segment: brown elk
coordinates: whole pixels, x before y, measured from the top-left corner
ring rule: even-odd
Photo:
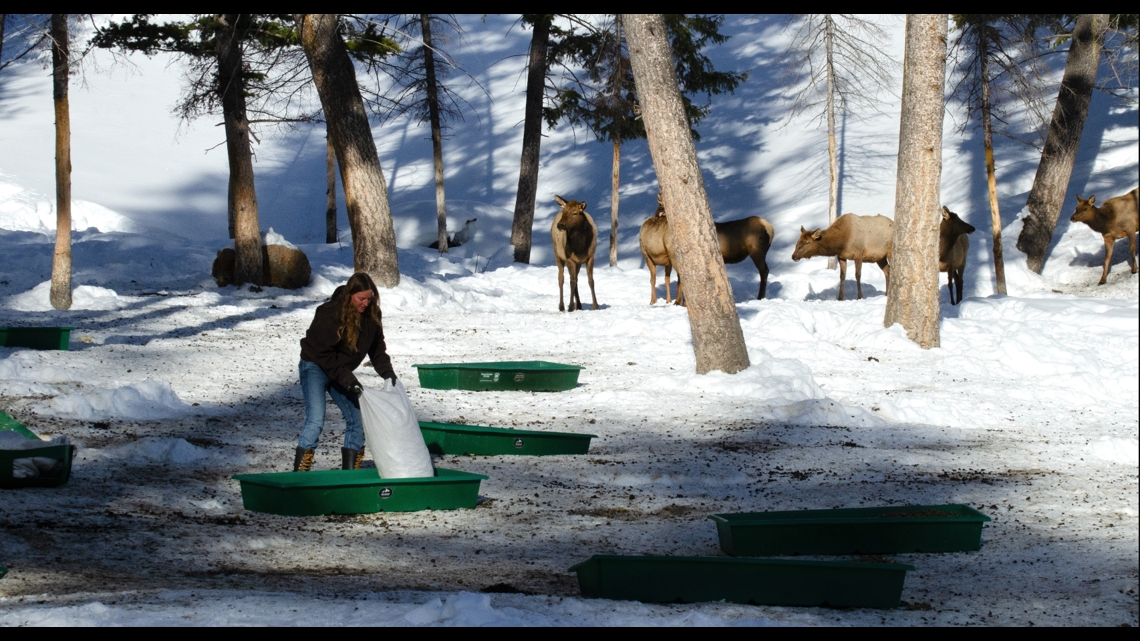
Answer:
[[[565,266],[570,275],[570,310],[583,309],[578,289],[578,276],[581,265],[585,265],[594,310],[599,309],[594,290],[593,268],[597,239],[597,228],[591,216],[585,211],[586,203],[572,200],[568,201],[556,195],[555,200],[561,207],[561,211],[555,216],[551,229],[551,235],[557,266],[560,298],[559,311],[565,311],[563,292]]]
[[[951,305],[959,304],[962,299],[964,269],[968,253],[969,243],[967,235],[976,231],[975,227],[961,220],[959,216],[943,206],[942,218],[939,230],[939,271],[948,273],[948,287]],[[957,296],[955,300],[955,287]]]
[[[801,225],[801,235],[792,256],[794,261],[817,256],[835,256],[839,259],[840,276],[838,300],[845,300],[846,260],[854,260],[858,299],[862,299],[861,282],[861,268],[863,262],[875,262],[880,266],[889,285],[889,263],[893,242],[893,221],[881,215],[861,216],[849,213],[841,216],[825,230],[806,231]]]
[[[1095,195],[1091,195],[1086,201],[1077,195],[1078,204],[1075,212],[1070,219],[1071,222],[1083,222],[1096,232],[1102,234],[1105,247],[1105,257],[1102,275],[1098,284],[1105,285],[1114,251],[1115,240],[1127,237],[1129,245],[1129,261],[1132,273],[1137,273],[1137,255],[1138,215],[1138,190],[1134,189],[1127,194],[1109,199],[1100,207],[1095,206]]]
[[[761,280],[757,300],[765,298],[769,269],[765,258],[774,237],[774,227],[767,221],[755,215],[747,218],[715,224],[720,251],[725,264],[741,263],[745,258],[751,258],[758,270]],[[651,271],[651,304],[656,302],[656,265],[663,265],[666,270],[666,300],[669,301],[669,274],[672,263],[672,232],[668,225],[660,194],[658,198],[659,206],[655,215],[643,223],[640,237],[642,252]],[[678,272],[676,304],[684,305],[682,300],[683,286]]]

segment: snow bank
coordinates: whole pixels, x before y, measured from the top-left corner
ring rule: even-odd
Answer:
[[[134,297],[119,296],[114,290],[95,286],[81,285],[73,289],[71,310],[108,311],[121,309],[138,300]],[[28,312],[55,311],[50,302],[50,292],[51,284],[50,280],[41,283],[29,291],[11,296],[8,301],[8,307],[14,310]]]
[[[1136,466],[1140,465],[1140,440],[1128,438],[1109,437],[1105,436],[1090,441],[1088,448],[1091,455],[1095,458],[1111,462]]]
[[[0,382],[23,382],[60,383],[73,381],[72,375],[63,369],[43,364],[45,356],[42,352],[31,350],[15,348],[0,348]]]
[[[190,408],[180,400],[168,382],[148,379],[140,382],[113,389],[98,389],[59,396],[48,403],[47,413],[58,416],[90,421],[112,419],[152,419],[171,418],[185,414]]]
[[[26,231],[54,235],[56,230],[56,216],[54,200],[46,198],[36,192],[0,178],[0,229],[15,231]],[[93,228],[103,232],[134,232],[136,227],[129,219],[108,208],[93,202],[82,200],[72,200],[72,230],[85,230]]]
[[[120,447],[102,450],[102,457],[111,458],[128,465],[179,465],[198,464],[211,458],[211,454],[206,449],[195,446],[181,438],[144,437],[136,441]]]

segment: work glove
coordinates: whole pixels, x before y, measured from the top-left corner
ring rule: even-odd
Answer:
[[[349,396],[354,400],[358,400],[362,394],[363,390],[362,386],[358,383],[357,383],[350,386],[347,390]]]

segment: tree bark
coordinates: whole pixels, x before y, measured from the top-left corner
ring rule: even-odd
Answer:
[[[2,55],[4,39],[6,19],[6,14],[0,12],[0,61],[2,61]]]
[[[532,233],[537,187],[542,121],[542,109],[544,97],[547,51],[552,16],[545,16],[533,24],[532,40],[528,60],[528,74],[524,123],[523,146],[520,164],[520,173],[512,229],[511,243],[514,248],[514,262],[529,264],[532,242]]]
[[[429,14],[420,14],[421,27],[424,46],[424,64],[426,80],[426,99],[428,104],[432,138],[437,211],[438,247],[440,254],[448,253],[447,219],[446,212],[442,150],[442,137],[438,98],[438,91],[435,70]]]
[[[326,164],[327,174],[326,207],[326,244],[332,244],[338,242],[337,222],[336,177],[336,158],[330,135],[326,132]]]
[[[825,38],[826,60],[827,94],[826,101],[828,137],[829,173],[829,202],[828,227],[837,220],[838,174],[834,96],[835,90],[835,79],[833,54],[834,25],[830,14],[825,14]],[[827,269],[835,269],[837,265],[836,256],[828,257]]]
[[[385,182],[367,115],[356,79],[356,72],[343,41],[338,32],[339,22],[336,14],[296,14],[295,19],[328,125],[329,133],[336,155],[346,199],[346,207],[353,238],[355,271],[368,273],[379,287],[396,287],[400,279],[394,229]]]
[[[1063,204],[1095,84],[1102,40],[1108,24],[1109,14],[1080,14],[1077,18],[1060,90],[1047,134],[1044,149],[1026,205],[1029,213],[1024,219],[1023,227],[1017,242],[1017,248],[1027,254],[1027,266],[1034,272],[1041,273],[1056,224]]]
[[[238,34],[240,14],[214,14],[220,26],[217,33],[217,50],[219,89],[222,104],[229,166],[229,215],[233,222],[233,236],[235,243],[234,283],[239,286],[248,283],[257,286],[263,285],[263,262],[251,147],[244,91],[242,37]]]
[[[620,169],[621,150],[620,129],[615,128],[615,138],[613,145],[611,200],[611,229],[609,247],[609,266],[617,266],[619,203]]]
[[[947,20],[946,14],[913,15],[907,15],[904,67],[894,221],[894,236],[884,326],[901,323],[910,338],[924,348],[939,347],[938,240],[941,207],[940,196]]]
[[[634,14],[621,16],[626,31],[635,83],[648,136],[648,141],[674,240],[672,261],[680,277],[684,279],[697,373],[703,374],[713,370],[734,373],[749,367],[749,360],[731,288],[724,265],[711,212],[675,72],[674,62],[664,20],[660,14]]]
[[[72,306],[71,205],[71,171],[69,101],[68,97],[69,69],[68,14],[51,14],[51,27],[53,74],[53,97],[55,121],[57,230],[52,265],[50,292],[50,302],[55,309],[66,310]]]
[[[996,293],[1003,295],[1007,294],[1001,234],[1002,226],[996,188],[996,175],[993,150],[989,66],[989,46],[984,27],[979,29],[979,56],[981,79],[981,113],[983,128],[983,137],[991,219],[992,243],[996,285]]]

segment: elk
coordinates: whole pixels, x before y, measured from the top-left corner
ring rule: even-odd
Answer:
[[[734,264],[750,257],[758,270],[761,280],[757,300],[765,298],[769,269],[765,258],[774,237],[774,227],[767,221],[755,215],[747,218],[715,224],[720,251],[725,264]],[[658,198],[659,205],[655,215],[643,223],[640,237],[642,252],[651,271],[651,304],[656,302],[656,265],[666,266],[666,300],[669,301],[669,274],[672,263],[672,232],[668,225],[660,194]],[[682,305],[682,283],[678,272],[676,304]]]
[[[1098,285],[1105,285],[1114,251],[1115,240],[1127,237],[1129,245],[1129,261],[1132,274],[1137,273],[1137,251],[1138,219],[1138,189],[1134,189],[1129,193],[1109,199],[1100,207],[1095,206],[1095,195],[1091,195],[1086,201],[1077,195],[1078,204],[1075,213],[1070,217],[1070,222],[1082,222],[1098,233],[1102,234],[1105,247],[1105,257],[1103,269]]]
[[[961,220],[959,216],[943,206],[942,218],[939,230],[939,271],[947,273],[948,279],[947,283],[952,306],[960,303],[962,299],[964,269],[969,247],[968,234],[973,233],[977,228]],[[957,298],[955,300],[955,287]]]
[[[583,309],[578,288],[578,276],[580,268],[584,263],[591,292],[593,310],[599,309],[594,290],[593,268],[597,239],[597,228],[591,216],[585,211],[586,203],[572,200],[568,201],[556,195],[555,200],[562,208],[554,218],[551,229],[551,234],[558,272],[558,278],[560,298],[559,311],[567,311],[564,302],[564,265],[570,275],[570,311]]]
[[[801,226],[801,235],[792,256],[794,261],[817,256],[835,256],[839,259],[840,275],[838,300],[845,300],[846,260],[854,260],[858,299],[862,299],[861,282],[861,268],[863,262],[875,262],[880,266],[889,285],[889,258],[891,254],[893,241],[893,221],[881,215],[863,216],[848,213],[841,216],[825,230],[808,231]]]

